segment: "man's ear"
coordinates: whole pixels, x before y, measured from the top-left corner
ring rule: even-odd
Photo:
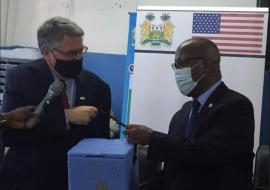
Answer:
[[[42,52],[43,56],[47,56],[45,57],[49,56],[50,52],[49,48],[45,46],[44,45],[41,49],[41,54]]]
[[[53,64],[54,60],[54,58],[49,48],[45,46],[43,48],[43,53],[42,51],[43,58],[47,61],[45,62],[49,63],[49,65]]]
[[[202,63],[202,64],[204,71],[208,71],[208,70],[210,66],[210,64],[211,64],[209,59],[204,59]]]

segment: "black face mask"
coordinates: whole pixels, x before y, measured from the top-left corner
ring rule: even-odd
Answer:
[[[55,69],[57,71],[64,77],[67,78],[76,78],[78,76],[82,69],[82,63],[83,59],[82,58],[78,60],[67,61],[59,59],[56,58]]]

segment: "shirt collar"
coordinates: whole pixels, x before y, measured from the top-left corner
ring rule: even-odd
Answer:
[[[222,81],[218,81],[215,83],[204,92],[196,99],[200,102],[201,107],[200,105],[200,107],[201,109],[206,102],[209,97],[213,92],[219,85]]]

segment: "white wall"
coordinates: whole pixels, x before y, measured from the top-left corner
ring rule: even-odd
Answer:
[[[16,20],[16,11],[13,11],[17,9],[16,4],[17,6],[16,1],[18,0],[0,0],[1,10],[1,42],[0,46],[2,46],[10,43],[9,42],[8,38],[12,38],[14,36],[14,32],[13,27]]]
[[[85,45],[89,46],[89,51],[93,52],[119,54],[126,54],[128,27],[128,23],[129,19],[128,12],[136,11],[136,7],[139,5],[170,5],[193,6],[233,6],[256,7],[256,0],[173,0],[1,0],[1,46],[8,45],[19,45],[37,47],[36,35],[36,31],[39,25],[47,19],[53,16],[63,16],[71,19],[77,22],[85,31]],[[10,8],[6,8],[8,4]],[[7,23],[4,21],[7,19]]]
[[[1,28],[0,33],[1,31],[0,39],[1,41],[0,42],[1,44],[5,44],[6,38],[5,40],[6,33],[6,29],[7,21],[6,23],[7,18],[7,14],[8,0],[1,0],[1,21],[0,19],[1,23]]]
[[[86,34],[85,37],[85,44],[89,47],[89,51],[93,52],[97,52],[119,54],[126,54],[127,41],[128,33],[128,27],[129,19],[128,12],[136,10],[136,0],[120,0],[116,1],[110,0],[75,0],[74,3],[74,8],[72,12],[72,18],[84,28]]]
[[[49,18],[56,15],[63,16],[67,16],[66,4],[66,0],[57,0],[53,1],[49,0],[8,0],[13,3],[9,6],[8,13],[11,16],[8,18],[7,31],[6,44],[3,45],[19,45],[26,46],[37,47],[36,35],[36,31],[40,24]]]
[[[158,5],[171,6],[213,6],[226,7],[224,6],[233,7],[256,7],[257,1],[255,0],[139,0],[137,4],[140,5],[148,5],[150,6],[155,5],[160,6]]]

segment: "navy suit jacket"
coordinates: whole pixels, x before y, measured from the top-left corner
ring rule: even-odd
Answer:
[[[0,177],[2,189],[7,190],[55,190],[67,190],[67,151],[82,139],[92,137],[105,138],[109,138],[109,115],[100,114],[87,125],[85,126],[70,124],[71,129],[67,130],[65,113],[59,96],[48,106],[44,110],[41,116],[39,124],[31,130],[23,129],[8,129],[1,135],[5,145],[10,147],[10,148],[2,164],[2,168]],[[9,70],[6,76],[6,83],[2,111],[7,112],[21,106],[30,105],[38,105],[46,94],[50,85],[54,80],[49,68],[44,59],[40,59],[29,63],[20,65],[14,68]],[[111,105],[110,87],[94,74],[88,71],[83,70],[76,79],[76,95],[74,108],[75,106],[89,105],[94,106],[103,110],[107,113],[110,113]]]
[[[252,190],[252,180],[254,132],[254,116],[252,103],[244,96],[234,91],[227,88],[224,83],[221,83],[210,96],[198,115],[196,125],[192,132],[192,137],[185,140],[185,132],[191,108],[191,102],[187,102],[173,117],[170,123],[168,134],[153,132],[151,136],[148,152],[149,159],[165,162],[165,167],[156,181],[152,185],[152,189],[173,190]]]

